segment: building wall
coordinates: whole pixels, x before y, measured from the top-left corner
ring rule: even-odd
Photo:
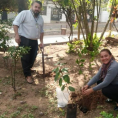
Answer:
[[[47,7],[46,14],[47,15],[42,15],[43,19],[44,19],[44,23],[51,23],[51,9],[56,7],[54,6],[56,5],[50,4],[46,4],[45,6]],[[106,9],[101,9],[100,17],[99,18],[99,22],[107,22],[107,21],[109,17],[109,13],[110,12],[106,11]],[[11,11],[8,15],[8,19],[15,18],[17,14],[18,13],[11,13]],[[59,20],[62,22],[66,22],[66,18],[64,14],[62,14],[62,18]],[[94,16],[97,16],[97,10],[95,10]],[[96,8],[95,7],[95,9],[96,9]]]
[[[51,9],[56,7],[55,6],[55,5],[50,3],[50,4],[45,5],[47,6],[47,14],[46,15],[42,15],[43,19],[44,19],[44,23],[50,23],[51,21]],[[62,14],[62,18],[59,20],[62,21],[66,22],[66,18],[64,14]]]
[[[99,21],[102,22],[107,22],[109,18],[109,12],[103,9],[102,9],[100,14],[100,18]]]
[[[100,15],[99,18],[99,22],[107,22],[109,18],[109,11],[108,13],[107,8],[103,8],[105,9],[101,9]],[[97,8],[95,7],[94,17],[95,16],[97,16]]]
[[[43,19],[44,19],[44,23],[50,23],[51,21],[51,14],[50,16],[51,12],[51,7],[49,6],[47,6],[47,11],[46,15],[42,15]]]
[[[54,6],[56,5],[50,4],[46,4],[48,5],[43,5],[47,7],[46,14],[47,15],[42,15],[43,19],[44,19],[44,23],[51,23],[51,9],[56,7]],[[10,12],[8,15],[8,19],[15,18],[17,14],[18,13],[14,13]],[[64,21],[65,23],[66,19],[64,14],[62,14],[62,19],[60,19],[60,21]]]

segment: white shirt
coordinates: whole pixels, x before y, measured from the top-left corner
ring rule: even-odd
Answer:
[[[23,10],[23,11],[19,13],[13,22],[13,25],[15,25],[19,26],[18,31],[19,35],[22,36],[27,37],[25,38],[36,40],[40,38],[40,34],[44,32],[43,27],[44,23],[43,18],[39,15],[35,21],[35,19],[30,10]]]

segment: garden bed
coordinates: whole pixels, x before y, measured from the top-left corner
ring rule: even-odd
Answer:
[[[20,59],[17,64],[16,83],[16,87],[17,91],[15,94],[11,86],[10,68],[6,67],[5,68],[3,57],[4,53],[0,51],[0,117],[3,118],[56,118],[65,118],[66,110],[67,109],[59,108],[57,106],[56,87],[58,87],[57,83],[54,82],[54,74],[50,72],[55,68],[55,64],[59,61],[62,63],[65,63],[64,67],[69,68],[69,75],[71,79],[72,85],[74,88],[75,86],[76,91],[80,91],[81,87],[88,82],[91,77],[98,71],[99,67],[93,62],[92,69],[89,68],[89,60],[88,56],[83,56],[86,60],[84,64],[84,68],[82,69],[83,73],[83,74],[79,75],[78,72],[78,66],[75,62],[78,57],[77,55],[73,54],[67,54],[68,47],[65,43],[64,45],[54,45],[46,46],[45,49],[45,53],[54,58],[46,59],[45,57],[45,69],[47,74],[44,80],[42,74],[42,69],[41,54],[38,55],[35,63],[33,69],[36,72],[32,73],[35,83],[34,85],[27,84],[24,78],[21,66]],[[115,104],[108,104],[104,102],[105,98],[104,97],[100,97],[101,93],[100,92],[96,92],[96,93],[90,95],[90,99],[86,98],[84,102],[81,102],[77,104],[83,103],[82,106],[88,105],[89,112],[85,114],[83,114],[78,108],[77,111],[77,118],[95,118],[100,116],[100,112],[102,111],[111,112],[115,115],[118,113],[113,111],[114,105]],[[116,46],[111,46],[109,44],[108,48],[113,52],[117,62],[118,59],[117,48]],[[97,57],[96,61],[99,66],[101,65],[99,60]]]

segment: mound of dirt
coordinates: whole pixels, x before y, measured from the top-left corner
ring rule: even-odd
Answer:
[[[79,94],[74,94],[71,96],[72,100],[74,100],[79,107],[81,111],[82,108],[84,108],[90,111],[91,110],[95,109],[96,108],[98,104],[104,104],[106,99],[106,98],[102,93],[101,91],[97,91],[87,96],[82,96]]]

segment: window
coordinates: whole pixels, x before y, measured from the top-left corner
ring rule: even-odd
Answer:
[[[43,6],[42,8],[41,15],[47,15],[47,6]]]

